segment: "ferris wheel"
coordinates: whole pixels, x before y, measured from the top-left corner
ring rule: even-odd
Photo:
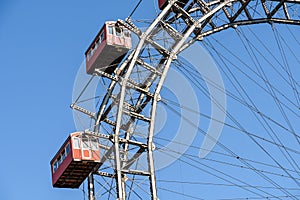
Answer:
[[[85,82],[77,81],[81,89],[77,91],[71,107],[81,127],[77,132],[71,134],[51,161],[53,186],[63,188],[78,188],[82,185],[85,197],[90,200],[101,199],[150,199],[154,200],[163,199],[300,199],[300,153],[299,149],[300,141],[300,112],[299,78],[300,72],[299,46],[300,1],[296,0],[285,1],[215,0],[158,0],[159,12],[154,20],[135,20],[131,16],[124,20],[107,21],[100,30],[85,53],[86,61],[84,68],[89,80]]]

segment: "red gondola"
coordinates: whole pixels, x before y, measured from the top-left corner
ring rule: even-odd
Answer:
[[[90,135],[80,132],[75,132],[70,135],[59,150],[50,163],[51,164],[52,180],[53,187],[66,188],[78,188],[81,184],[94,169],[100,161],[100,152],[98,139],[94,136]]]
[[[161,10],[167,5],[168,1],[169,0],[158,0],[158,3],[159,7]],[[184,5],[190,0],[179,0],[177,3],[179,6],[184,7]]]
[[[95,38],[85,53],[86,61],[86,72],[89,74],[93,74],[95,69],[99,69],[104,72],[112,74],[114,70],[126,54],[132,47],[131,36],[130,32],[124,27],[120,26],[116,26],[116,22],[112,21],[107,21],[104,25]]]

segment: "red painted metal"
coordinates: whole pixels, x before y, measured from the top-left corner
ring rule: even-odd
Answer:
[[[161,10],[163,9],[166,4],[167,4],[168,0],[158,0],[158,5]]]
[[[53,185],[56,183],[63,173],[65,169],[69,166],[73,159],[72,158],[72,153],[71,151],[56,170],[54,170],[54,163],[57,159],[61,153],[62,149],[68,144],[70,144],[69,137],[56,155],[51,162],[52,181]]]

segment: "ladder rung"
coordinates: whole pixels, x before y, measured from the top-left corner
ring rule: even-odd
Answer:
[[[105,117],[102,121],[110,125],[114,126],[117,124],[115,122],[106,118]]]
[[[141,65],[145,68],[156,74],[161,75],[163,74],[156,69],[156,68],[145,62],[139,58],[138,57],[137,62],[140,66]]]
[[[123,169],[122,172],[127,174],[131,174],[140,175],[148,176],[151,174],[149,172],[138,170],[130,170],[132,169],[127,170]]]
[[[152,38],[147,38],[146,41],[152,45],[156,50],[165,56],[169,56],[171,54],[170,51],[167,50],[159,44],[151,39]]]
[[[88,111],[88,110],[78,106],[74,104],[70,104],[72,105],[70,107],[75,110],[79,111],[95,119],[96,119],[96,114],[90,111]]]
[[[133,80],[129,80],[127,83],[127,86],[132,88],[138,91],[147,95],[148,96],[153,97],[154,95],[147,90],[140,87],[136,85],[138,83],[134,84],[135,83],[131,82]]]
[[[125,27],[132,32],[139,36],[142,34],[142,31],[133,24],[130,20],[126,20],[126,22],[123,22],[125,21],[119,19],[118,21],[117,19],[117,23],[118,23]]]
[[[172,5],[182,14],[183,18],[188,19],[189,20],[191,24],[195,24],[195,20],[188,14],[186,10],[185,10],[181,7],[175,3],[175,4]]]
[[[115,81],[119,81],[117,80],[119,79],[107,73],[102,71],[99,69],[95,69],[95,73],[94,74],[103,76],[104,77],[108,78]]]
[[[175,29],[169,24],[163,21],[160,21],[161,24],[166,30],[174,40],[180,40],[182,37],[182,35]]]
[[[100,176],[103,176],[113,178],[115,177],[115,174],[112,174],[105,172],[98,171],[93,173]]]
[[[135,118],[148,122],[152,121],[150,119],[150,118],[144,116],[138,113],[129,111],[123,111],[124,113],[132,117],[136,117]]]

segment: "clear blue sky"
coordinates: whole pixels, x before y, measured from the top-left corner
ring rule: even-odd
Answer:
[[[0,82],[1,101],[0,106],[0,129],[1,133],[0,148],[1,157],[0,178],[0,200],[7,200],[47,200],[84,199],[81,190],[59,189],[53,189],[51,183],[51,175],[49,162],[69,133],[75,130],[72,113],[69,107],[72,100],[72,92],[74,80],[78,69],[84,59],[84,53],[98,31],[106,20],[125,19],[139,0],[112,0],[108,1],[98,0],[49,1],[31,0],[0,0],[0,61],[1,65]],[[232,130],[227,127],[221,139],[223,143],[227,143],[236,152],[242,152],[246,155],[252,151],[257,153],[252,154],[251,160],[259,159],[260,152],[256,149],[250,151],[249,140],[242,140],[244,136],[240,132],[232,137]],[[144,0],[142,6],[135,18],[141,18],[152,19],[155,14],[154,0]],[[158,172],[161,176],[167,179],[182,166],[183,175],[176,173],[179,177],[188,174],[193,176],[194,168],[190,166],[185,167],[183,162],[176,166],[172,166],[165,174]],[[256,132],[256,128],[245,115],[239,116],[243,108],[228,105],[228,109],[232,107],[233,113],[242,118],[242,123],[247,125]],[[225,32],[224,37],[232,39],[226,41],[229,47],[236,38],[231,38],[231,32]],[[202,194],[209,193],[213,196],[215,190],[211,190],[208,186],[202,188]],[[299,63],[290,66],[294,66],[295,77],[299,79]],[[268,108],[266,112],[276,110],[268,104],[273,99],[267,101],[262,108]],[[212,181],[211,177],[199,176],[194,180]],[[297,123],[298,117],[294,117],[291,121],[298,131],[300,129]],[[193,196],[199,196],[198,187],[192,185]],[[254,196],[241,190],[242,192],[237,191],[237,196]],[[237,177],[243,177],[251,179],[251,174],[245,175],[241,172]],[[296,150],[300,147],[294,143],[290,146]],[[259,99],[255,89],[250,92]],[[254,185],[260,184],[259,179],[255,179]],[[299,50],[299,46],[295,44],[292,48]],[[299,162],[299,154],[293,155]],[[201,138],[195,142],[201,145]],[[219,163],[213,163],[223,170]],[[167,199],[168,194],[164,194],[163,199]],[[232,49],[238,52],[240,47]],[[279,121],[284,122],[278,114]],[[284,184],[281,179],[277,182]],[[270,114],[275,120],[276,116]],[[283,131],[277,127],[278,132]],[[229,119],[228,123],[234,124]],[[195,151],[196,157],[199,150]],[[286,168],[292,168],[288,164]],[[203,126],[207,128],[207,123]],[[220,192],[224,191],[220,187]],[[271,161],[265,161],[273,164]]]
[[[138,0],[113,0],[109,1],[95,0],[84,1],[80,0],[55,1],[23,0],[0,0],[0,58],[1,62],[0,85],[1,96],[0,113],[0,128],[2,137],[0,141],[1,162],[0,173],[0,199],[9,200],[26,199],[30,200],[71,199],[82,199],[82,193],[78,190],[53,189],[51,185],[50,167],[49,163],[51,158],[69,133],[75,130],[71,110],[69,106],[72,100],[72,94],[73,84],[77,71],[83,60],[85,51],[105,20],[113,20],[127,17]],[[151,12],[153,2],[149,2],[149,8]]]

